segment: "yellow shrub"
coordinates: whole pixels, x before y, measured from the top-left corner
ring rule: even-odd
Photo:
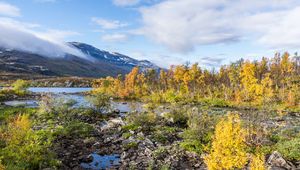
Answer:
[[[256,155],[252,155],[251,158],[250,169],[253,170],[265,170],[266,168],[265,169],[265,164],[264,155],[260,154]]]
[[[222,119],[216,126],[214,139],[212,143],[212,148],[209,155],[204,158],[204,160],[209,170],[225,169],[229,169],[242,168],[247,162],[247,157],[245,140],[246,132],[241,126],[241,122],[239,117],[237,114],[229,113],[227,117]]]
[[[22,141],[27,134],[30,129],[31,125],[28,115],[18,115],[15,120],[10,123],[9,122],[8,129],[7,133],[5,133],[5,140],[10,143],[18,143],[22,142]]]

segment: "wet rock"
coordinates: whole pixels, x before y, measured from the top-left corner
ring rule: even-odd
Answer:
[[[90,163],[93,162],[93,158],[92,155],[88,155],[88,156],[82,159],[82,162],[86,163]]]

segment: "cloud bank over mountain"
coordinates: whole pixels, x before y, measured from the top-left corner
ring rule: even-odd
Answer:
[[[64,42],[64,38],[70,36],[74,35],[78,35],[78,33],[70,31],[56,30],[47,29],[46,31],[36,31],[36,28],[41,28],[41,26],[37,24],[27,23],[18,21],[14,17],[20,16],[20,10],[16,7],[12,5],[5,3],[0,2],[0,41],[0,47],[4,48],[13,49],[29,52],[49,57],[64,57],[66,53],[78,56],[84,58],[89,58],[78,50],[71,47]],[[2,16],[7,16],[5,17],[1,17]]]

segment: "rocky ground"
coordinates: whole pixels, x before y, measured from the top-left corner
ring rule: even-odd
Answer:
[[[59,138],[56,140],[54,149],[58,155],[63,164],[62,169],[83,169],[80,165],[82,163],[90,163],[93,161],[92,152],[101,155],[111,155],[116,154],[120,156],[119,164],[105,167],[108,169],[161,169],[165,168],[172,169],[207,169],[202,159],[204,155],[199,155],[184,150],[179,147],[179,143],[181,140],[179,136],[182,131],[172,131],[166,138],[164,142],[160,140],[155,139],[151,133],[147,134],[143,133],[139,128],[128,128],[123,116],[122,117],[115,114],[110,116],[105,120],[96,121],[90,120],[84,120],[93,124],[94,130],[90,137],[82,138],[74,136]],[[276,151],[267,157],[266,162],[270,169],[279,170],[283,169],[292,170],[300,169],[300,162],[291,162],[287,161]],[[267,126],[280,126],[285,120],[276,120],[278,121],[266,122]],[[94,162],[96,165],[102,162]]]

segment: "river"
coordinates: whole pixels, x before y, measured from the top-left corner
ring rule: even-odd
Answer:
[[[90,91],[93,89],[91,88],[76,88],[54,87],[31,87],[27,90],[32,93],[45,93],[49,94],[58,100],[62,98],[66,100],[72,100],[76,102],[77,103],[73,106],[77,108],[81,107],[86,108],[93,106],[92,105],[88,100],[87,100],[85,95],[81,94],[81,93]],[[134,110],[141,110],[142,108],[141,103],[137,102],[112,101],[112,108],[120,110],[120,112],[124,113],[126,112],[130,112]],[[34,108],[39,106],[39,101],[37,100],[14,100],[10,101],[5,101],[4,104],[8,106],[17,107],[25,107]]]

